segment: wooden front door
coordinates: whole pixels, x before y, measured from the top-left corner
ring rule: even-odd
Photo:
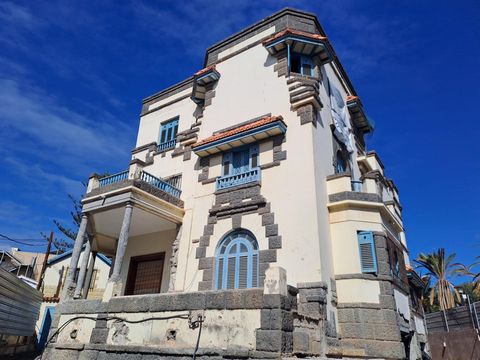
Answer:
[[[136,295],[145,294],[160,293],[162,281],[162,276],[164,265],[165,253],[164,252],[134,257],[131,258],[126,287],[125,295]]]

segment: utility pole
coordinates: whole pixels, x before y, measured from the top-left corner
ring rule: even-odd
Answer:
[[[42,267],[39,279],[37,286],[37,290],[40,290],[42,284],[47,263],[51,248],[51,243],[52,245],[54,233],[52,232],[51,231],[49,238],[47,248],[42,266]]]

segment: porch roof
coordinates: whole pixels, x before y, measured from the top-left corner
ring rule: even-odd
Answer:
[[[257,120],[213,135],[196,143],[192,147],[194,151],[198,156],[202,157],[206,156],[257,141],[265,138],[283,133],[285,133],[287,126],[283,120],[282,116],[265,116]]]
[[[319,56],[322,63],[326,63],[332,61],[334,56],[333,51],[326,37],[321,35],[288,28],[275,34],[263,42],[263,44],[270,54],[274,55],[279,52],[285,49],[289,46],[292,51],[309,56]]]
[[[71,249],[67,251],[48,260],[47,265],[52,265],[62,260],[70,257],[73,251],[73,249]],[[100,253],[98,253],[96,257],[103,261],[106,265],[110,266],[112,265],[111,260],[104,255]],[[85,245],[83,245],[82,249],[82,253],[84,251]]]

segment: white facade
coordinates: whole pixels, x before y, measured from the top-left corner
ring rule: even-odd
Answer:
[[[203,69],[190,78],[144,100],[136,144],[129,170],[107,178],[91,177],[83,204],[85,228],[92,238],[91,247],[114,258],[112,273],[102,299],[104,306],[113,306],[118,317],[149,320],[145,309],[158,314],[174,310],[168,306],[157,308],[164,292],[174,302],[197,296],[206,300],[203,306],[189,305],[191,310],[205,309],[205,326],[210,327],[207,348],[243,346],[249,351],[256,351],[372,358],[404,358],[410,329],[420,314],[411,312],[408,256],[397,189],[387,177],[377,153],[365,151],[364,134],[372,130],[357,94],[313,14],[286,9],[209,48]],[[82,341],[97,340],[97,333],[102,333],[104,344],[139,345],[153,347],[172,343],[171,331],[188,332],[180,319],[169,325],[148,326],[123,324],[133,336],[118,338],[119,329],[109,322],[106,328],[94,327],[91,322],[81,333]],[[280,307],[284,325],[278,328],[266,325],[265,302],[254,300],[262,292],[290,303]],[[114,304],[128,304],[151,301],[136,312],[117,309]],[[286,275],[286,284],[272,294],[269,287]],[[238,335],[226,338],[219,336],[223,326]],[[225,297],[225,302],[213,305],[213,295]],[[246,325],[235,330],[231,324],[239,319]],[[193,346],[193,342],[183,340],[174,346]],[[60,317],[66,321],[76,312],[68,311]],[[311,317],[316,325],[309,329],[304,322]],[[58,337],[66,344],[70,341],[66,333]],[[208,313],[216,320],[209,324]]]

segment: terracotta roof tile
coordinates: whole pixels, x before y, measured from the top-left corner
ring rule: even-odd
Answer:
[[[206,73],[211,70],[215,70],[215,65],[210,65],[212,66],[209,66],[198,71],[194,74],[194,76],[198,76],[203,74]]]
[[[286,35],[296,35],[312,39],[325,41],[327,38],[318,34],[310,33],[292,29],[288,28],[275,34],[271,37],[264,41],[263,44],[267,44]]]
[[[263,125],[277,121],[283,121],[282,116],[267,116],[260,119],[245,125],[226,131],[213,135],[192,145],[193,148],[225,138],[237,134],[259,127]]]

